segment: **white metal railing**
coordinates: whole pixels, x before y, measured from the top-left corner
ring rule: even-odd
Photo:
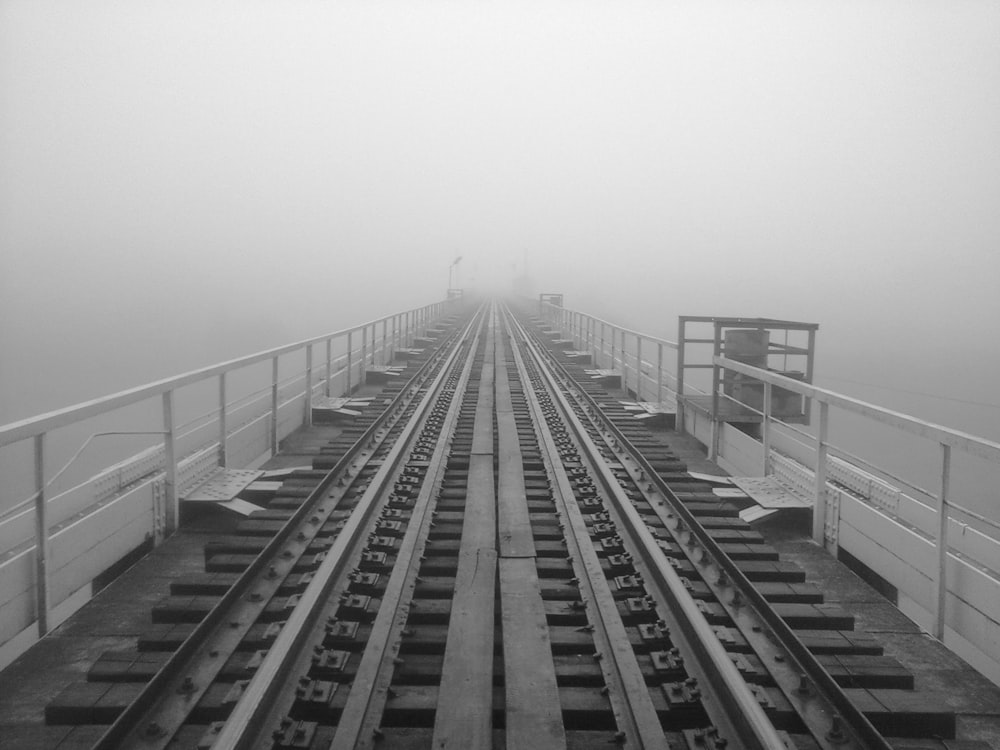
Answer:
[[[69,464],[52,475],[47,464],[47,436],[55,430],[79,424],[88,419],[157,397],[161,400],[162,422],[158,430],[115,431],[124,434],[162,436],[162,444],[106,469],[95,478],[95,494],[119,491],[126,485],[158,471],[163,475],[162,518],[154,518],[154,538],[160,538],[176,528],[178,515],[179,473],[182,462],[193,475],[205,464],[226,466],[229,461],[229,440],[249,423],[268,419],[268,448],[273,455],[279,447],[279,410],[303,398],[302,423],[311,424],[312,404],[317,390],[330,397],[335,377],[341,379],[346,394],[363,381],[366,367],[388,362],[394,351],[409,346],[416,335],[450,308],[448,302],[439,302],[393,314],[366,323],[217,364],[12,423],[0,427],[0,448],[30,440],[33,452],[33,495],[0,513],[0,537],[10,550],[19,543],[30,513],[34,521],[34,611],[40,636],[49,631],[50,504],[60,496],[48,496],[51,484]],[[217,406],[182,425],[176,423],[176,395],[180,389],[213,379],[217,379]],[[270,385],[230,401],[228,393],[231,374],[250,366],[271,361]],[[305,354],[305,369],[281,378],[281,358]],[[199,433],[185,461],[178,458],[178,440]],[[234,428],[234,416],[243,411],[242,423]],[[90,437],[69,462],[74,462],[90,441]],[[216,435],[207,438],[203,433],[214,425]],[[92,505],[99,505],[103,498],[91,498]],[[323,359],[316,363],[317,346]],[[344,352],[334,356],[335,345]]]
[[[1000,467],[1000,443],[995,442],[898,412],[741,363],[724,357],[715,356],[712,365],[755,379],[763,384],[762,439],[765,467],[769,464],[774,420],[771,413],[772,389],[778,387],[812,399],[819,406],[819,422],[816,436],[797,430],[802,435],[813,438],[815,446],[813,537],[818,543],[823,544],[828,495],[827,479],[832,466],[834,472],[841,468],[830,455],[829,424],[831,407],[877,422],[908,434],[932,441],[940,447],[939,481],[937,491],[916,489],[937,499],[934,545],[937,559],[934,581],[933,609],[934,635],[943,639],[945,623],[945,599],[947,592],[946,568],[949,548],[948,535],[952,504],[950,492],[952,475],[952,451],[957,450]],[[966,515],[978,515],[974,512],[961,508]]]
[[[634,392],[638,401],[648,400],[658,403],[674,401],[677,393],[676,354],[668,355],[669,350],[676,353],[678,346],[676,342],[623,327],[589,314],[567,308],[542,300],[539,304],[543,318],[567,333],[581,349],[591,354],[596,368],[620,370],[623,389]]]
[[[750,465],[759,465],[761,475],[777,470],[803,492],[815,498],[813,537],[822,545],[828,516],[828,498],[838,496],[830,481],[867,498],[872,505],[909,528],[919,529],[933,546],[935,564],[929,575],[933,582],[930,611],[935,637],[944,637],[950,524],[962,532],[954,552],[995,573],[1000,570],[1000,523],[952,500],[952,451],[957,451],[985,461],[1000,471],[1000,443],[936,424],[720,356],[713,356],[710,364],[698,366],[713,370],[713,382],[720,383],[721,369],[759,380],[763,385],[763,405],[741,404],[762,419],[761,438],[756,444],[764,459],[758,463],[760,452]],[[619,326],[591,315],[539,299],[539,315],[594,357],[595,367],[619,370],[625,390],[633,390],[638,400],[678,399],[678,343]],[[865,460],[829,441],[830,407],[938,444],[937,489],[927,490]],[[775,387],[798,394],[817,405],[818,417],[815,434],[779,420],[772,411]],[[718,456],[719,426],[718,405],[722,395],[716,388],[710,409],[711,433],[707,440],[710,458]],[[798,445],[794,452],[809,456],[797,459],[778,453],[773,446],[775,440]],[[696,389],[684,383],[685,395]],[[909,489],[905,492],[891,483],[895,481]],[[685,430],[679,413],[677,430]],[[675,355],[665,357],[665,350],[673,350]],[[647,353],[656,351],[655,362]],[[966,536],[970,523],[977,524]],[[802,460],[814,465],[812,471]]]

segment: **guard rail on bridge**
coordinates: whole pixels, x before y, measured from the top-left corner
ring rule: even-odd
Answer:
[[[348,394],[364,380],[366,368],[390,362],[396,350],[408,347],[418,335],[456,303],[436,302],[338,331],[192,371],[0,427],[0,449],[12,452],[3,484],[6,494],[27,486],[28,497],[6,497],[0,513],[0,662],[11,659],[34,639],[32,621],[43,636],[75,605],[86,601],[92,581],[136,548],[161,540],[177,526],[179,496],[221,466],[247,467],[276,454],[281,440],[303,424],[310,424],[315,397]],[[98,438],[127,436],[125,459],[101,468],[76,485],[54,493],[53,484]],[[74,440],[90,434],[65,466],[56,473],[50,468],[49,440],[54,431],[75,431]],[[177,419],[178,395],[184,389],[186,413],[202,412],[182,423]],[[97,430],[95,422],[106,421],[104,415],[127,425]],[[152,438],[157,442],[136,454],[136,446]],[[137,404],[141,413],[126,413]]]
[[[734,476],[775,477],[790,491],[814,504],[813,538],[835,553],[845,551],[893,587],[901,610],[996,682],[1000,683],[1000,494],[1000,444],[721,356],[714,356],[703,365],[706,376],[703,391],[684,379],[683,345],[621,326],[541,299],[538,303],[541,316],[593,357],[593,367],[613,370],[621,376],[622,387],[639,401],[648,400],[677,409],[677,430],[690,432],[705,446],[709,457]],[[851,444],[860,431],[876,431],[879,437],[916,456],[936,449],[938,457],[919,460],[921,475],[936,475],[936,490],[925,489],[926,482],[902,476],[907,472],[886,468],[882,454],[869,461],[859,455],[867,449]],[[721,389],[727,372],[757,382],[763,389],[763,406],[737,401],[756,424],[741,424],[720,414],[721,400],[735,401]],[[775,389],[801,395],[813,413],[810,431],[781,419],[773,407]],[[993,497],[986,510],[958,501],[955,453],[961,454],[965,489]],[[841,429],[845,445],[830,442],[831,411],[837,414],[838,427],[857,419],[852,431]],[[709,404],[707,416],[691,406],[696,401]]]

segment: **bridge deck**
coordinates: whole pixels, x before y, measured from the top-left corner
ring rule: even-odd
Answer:
[[[230,513],[203,511],[183,525],[181,530],[97,594],[94,599],[0,674],[0,748],[63,748],[90,747],[107,727],[102,723],[68,722],[64,725],[46,725],[46,711],[51,712],[67,686],[85,682],[96,665],[111,652],[132,653],[137,660],[136,671],[153,670],[163,658],[155,652],[135,651],[141,635],[150,631],[150,611],[171,592],[172,582],[205,573],[206,541],[235,536],[242,517]],[[793,564],[805,571],[805,581],[823,593],[826,607],[839,608],[856,619],[855,645],[871,642],[873,651],[880,648],[914,676],[914,705],[930,694],[945,696],[947,710],[954,712],[957,724],[954,740],[890,740],[897,747],[950,748],[1000,747],[1000,689],[921,631],[875,589],[811,541],[808,513],[781,513],[756,527],[766,542],[781,554],[781,565]],[[264,467],[278,468],[308,464],[322,447],[342,433],[341,426],[316,425],[299,430],[284,442],[283,451]],[[722,472],[705,458],[702,447],[693,439],[651,425],[653,434],[693,471],[715,474]],[[112,685],[94,682],[94,713],[101,711],[104,704],[119,705],[140,683],[123,682]],[[825,663],[831,671],[851,669],[851,658],[828,656]],[[162,625],[164,633],[172,627],[182,633],[188,625]],[[537,558],[538,571],[546,570],[547,558]],[[851,693],[854,700],[867,700],[858,688]],[[79,710],[78,694],[67,710]],[[545,621],[544,611],[538,610],[535,619]],[[836,637],[836,631],[826,631],[823,637]],[[553,603],[538,601],[536,609]]]

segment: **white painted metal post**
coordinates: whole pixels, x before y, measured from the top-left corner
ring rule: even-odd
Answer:
[[[352,389],[353,345],[353,331],[349,331],[347,335],[346,374],[346,391],[344,395],[350,395]]]
[[[605,324],[602,320],[601,324],[600,343],[600,356],[597,362],[595,362],[596,367],[599,368],[603,365],[600,361],[605,354]]]
[[[685,344],[686,322],[681,316],[678,320],[677,351],[675,362],[676,371],[675,392],[676,406],[675,429],[680,434],[684,434],[686,429],[683,395],[684,394]]]
[[[656,403],[663,403],[663,382],[664,378],[663,373],[663,358],[664,348],[662,343],[657,343],[657,376]]]
[[[824,530],[827,512],[826,503],[827,498],[826,487],[827,468],[829,404],[823,400],[820,404],[820,420],[817,444],[817,461],[815,471],[815,501],[813,521],[813,540],[820,545],[825,545],[825,537]]]
[[[763,448],[762,469],[761,476],[767,476],[769,469],[769,462],[771,446],[771,425],[770,425],[772,406],[772,383],[764,382],[762,430],[762,442]]]
[[[714,330],[712,393],[711,432],[710,445],[708,459],[715,462],[718,458],[721,429],[720,424],[720,400],[721,370],[719,366],[714,363],[714,358],[721,355],[721,330],[717,324]]]
[[[49,536],[48,530],[45,486],[45,432],[35,437],[34,445],[36,494],[35,501],[35,524],[36,528],[35,539],[35,567],[36,571],[35,590],[36,615],[38,634],[40,638],[46,635],[49,629],[49,618],[50,610],[48,582]]]
[[[389,364],[388,355],[388,340],[387,335],[388,319],[382,319],[382,346],[381,350],[382,354],[382,364],[385,365]]]
[[[942,465],[938,524],[937,535],[937,574],[935,582],[935,619],[933,635],[939,640],[943,642],[945,637],[947,582],[949,505],[951,464],[951,446],[946,444],[942,443]]]
[[[361,326],[361,373],[358,377],[358,383],[365,383],[365,367],[368,363],[368,326]]]
[[[637,350],[636,359],[637,380],[636,385],[636,397],[637,401],[642,401],[642,337],[637,334],[636,339]]]
[[[279,398],[279,365],[278,358],[276,355],[272,360],[271,417],[271,434],[270,438],[272,455],[278,454],[278,420]]]
[[[621,350],[622,360],[622,390],[624,390],[627,397],[628,393],[628,352],[625,347],[625,329],[622,329],[622,346]]]
[[[611,352],[610,357],[611,357],[609,369],[614,370],[616,363],[616,343],[617,337],[615,328],[611,326],[610,330],[611,346]]]
[[[325,381],[324,394],[328,399],[331,395],[332,365],[332,338],[328,338],[325,343],[326,345],[326,358]]]
[[[390,357],[394,357],[394,353],[399,347],[399,337],[400,333],[399,320],[399,314],[392,316],[392,346],[390,350]]]
[[[304,423],[307,427],[312,425],[313,384],[313,347],[311,343],[306,346],[306,387],[305,410]]]
[[[173,394],[173,390],[162,393],[164,443],[165,465],[164,496],[166,523],[165,535],[169,535],[177,528],[178,520],[177,473]]]
[[[219,375],[219,463],[220,467],[226,467],[228,458],[227,453],[228,428],[227,423],[227,394],[226,373],[224,372]]]

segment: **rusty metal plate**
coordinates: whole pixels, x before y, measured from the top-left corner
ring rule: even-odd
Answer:
[[[808,508],[813,506],[813,500],[804,498],[794,494],[787,488],[772,477],[733,477],[732,480],[735,485],[744,491],[761,507],[769,509],[798,508]]]
[[[240,492],[262,476],[263,472],[256,470],[245,470],[227,469],[219,467],[203,482],[181,499],[186,501],[197,502],[227,502],[235,499]]]

